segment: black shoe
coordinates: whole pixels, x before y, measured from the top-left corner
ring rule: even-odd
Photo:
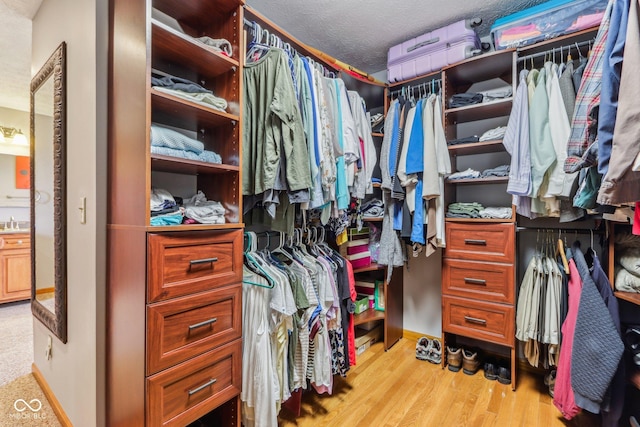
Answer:
[[[511,382],[511,374],[509,369],[504,367],[499,367],[498,370],[498,375],[497,380],[502,384],[510,384]]]
[[[484,366],[484,377],[490,380],[495,380],[498,378],[497,371],[497,367],[492,363],[485,363]]]

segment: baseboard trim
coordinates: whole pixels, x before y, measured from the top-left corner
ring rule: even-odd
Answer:
[[[40,371],[34,363],[32,363],[32,373],[42,390],[49,402],[60,423],[64,427],[73,427],[73,425],[64,411],[61,404],[57,399]]]
[[[417,342],[419,338],[424,337],[426,337],[433,340],[433,339],[437,339],[441,341],[441,338],[424,334],[425,333],[420,333],[412,331],[407,330],[403,330],[403,338],[406,339]]]

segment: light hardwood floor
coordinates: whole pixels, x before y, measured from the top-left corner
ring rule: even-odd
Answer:
[[[295,426],[368,426],[382,427],[411,426],[530,426],[534,427],[573,426],[586,427],[599,425],[599,418],[590,414],[580,414],[570,422],[565,421],[554,405],[541,376],[528,372],[519,372],[517,390],[513,392],[510,385],[504,385],[484,378],[482,369],[472,376],[441,369],[441,367],[415,358],[415,341],[403,338],[386,353],[381,343],[377,343],[359,356],[357,366],[351,368],[346,379],[335,378],[333,396],[319,395],[312,391],[303,394],[301,414],[298,418],[286,409],[281,410],[280,427]]]

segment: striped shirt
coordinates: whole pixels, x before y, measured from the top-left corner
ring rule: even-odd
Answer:
[[[583,168],[592,166],[596,164],[596,159],[592,156],[587,155],[590,143],[587,136],[588,118],[590,110],[594,105],[594,99],[599,98],[602,84],[602,71],[604,56],[604,50],[609,30],[614,0],[610,0],[608,4],[595,40],[577,95],[569,140],[567,148],[567,158],[564,165],[565,172],[570,173],[575,172]]]

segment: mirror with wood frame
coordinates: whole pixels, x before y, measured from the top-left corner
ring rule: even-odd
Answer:
[[[65,344],[67,340],[67,282],[66,237],[66,45],[63,41],[31,81],[30,112],[31,140],[30,172],[31,260],[31,284],[32,292],[31,301],[32,313]]]

